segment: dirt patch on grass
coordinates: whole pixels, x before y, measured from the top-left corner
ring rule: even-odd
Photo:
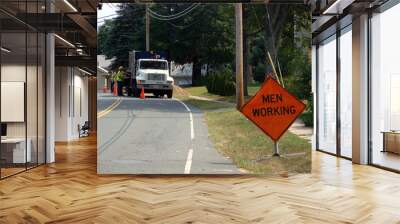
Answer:
[[[173,90],[175,95],[183,97],[187,96],[185,97],[187,97],[191,94],[188,91],[181,87],[176,85],[174,85]]]

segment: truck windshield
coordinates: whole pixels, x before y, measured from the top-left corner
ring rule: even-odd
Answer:
[[[141,61],[140,64],[140,69],[153,69],[166,70],[167,68],[167,63],[162,61]]]

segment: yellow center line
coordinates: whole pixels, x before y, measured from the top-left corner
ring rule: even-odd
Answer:
[[[117,103],[119,98],[116,100],[109,106],[103,110],[97,113],[98,116],[107,111],[111,108]]]
[[[97,118],[105,117],[104,116],[106,115],[116,108],[122,101],[121,97],[120,99],[119,97],[115,102],[105,109],[99,112],[98,111]]]

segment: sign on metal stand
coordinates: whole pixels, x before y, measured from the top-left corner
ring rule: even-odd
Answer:
[[[275,141],[274,144],[274,151],[273,156],[278,156],[279,157],[280,156],[279,151],[278,141]]]
[[[243,106],[240,110],[242,114],[243,114],[274,141],[274,151],[273,156],[279,156],[278,140],[287,130],[303,111],[306,107],[304,103],[298,99],[284,88],[274,79],[270,76],[268,76],[258,92],[247,102]]]

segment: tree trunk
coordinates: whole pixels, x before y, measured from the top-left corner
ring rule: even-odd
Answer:
[[[274,46],[272,42],[273,42],[271,37],[267,36],[270,35],[271,35],[267,30],[265,40],[265,48],[266,52],[265,53],[266,57],[266,61],[265,62],[267,66],[266,67],[266,75],[273,72],[272,66],[270,60],[268,56],[268,54],[269,52],[273,61],[271,62],[275,63],[275,55],[273,51]]]
[[[266,4],[265,8],[266,8],[267,15],[265,17],[265,47],[266,63],[267,63],[266,70],[266,74],[273,72],[271,64],[268,57],[268,52],[270,53],[273,63],[276,63],[279,47],[279,42],[283,27],[287,21],[288,15],[288,8],[283,5],[272,5]]]
[[[200,86],[201,84],[201,65],[197,57],[196,56],[193,60],[192,75],[192,86]]]

